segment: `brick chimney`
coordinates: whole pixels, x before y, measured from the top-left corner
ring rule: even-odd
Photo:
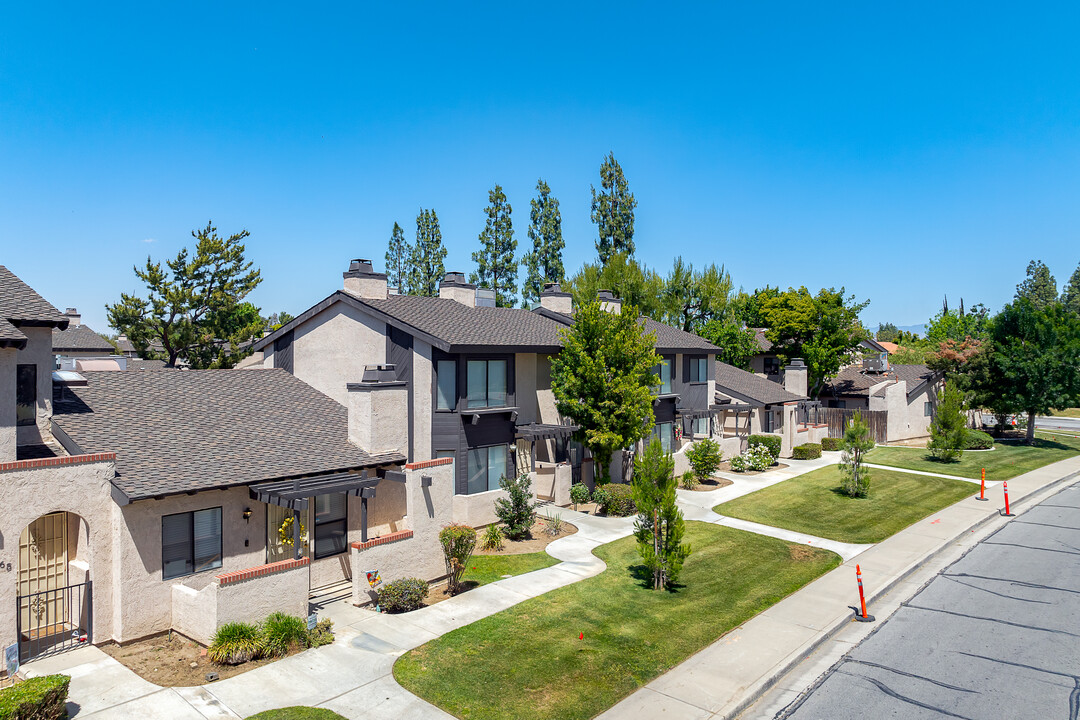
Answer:
[[[407,382],[398,380],[394,364],[365,366],[361,383],[347,383],[348,440],[366,452],[374,454],[392,452],[408,453],[408,429],[409,415]]]
[[[343,273],[345,291],[363,299],[386,299],[388,294],[386,273],[374,273],[371,261],[366,259],[355,259],[350,262],[349,270]]]
[[[790,392],[800,396],[807,396],[808,386],[808,369],[802,358],[793,358],[784,369],[783,380],[784,388]]]
[[[611,291],[607,290],[598,290],[598,299],[603,311],[616,313],[621,312],[622,303],[621,299],[615,297]]]
[[[469,307],[475,307],[476,290],[475,286],[466,282],[464,274],[460,272],[448,272],[440,283],[439,292],[439,298],[451,299]]]
[[[81,326],[81,315],[76,308],[67,307],[64,314],[69,320],[69,327],[75,328]]]
[[[561,291],[561,286],[557,283],[545,283],[543,291],[540,294],[540,304],[542,308],[555,312],[566,314],[571,314],[573,310],[572,299],[572,294]]]

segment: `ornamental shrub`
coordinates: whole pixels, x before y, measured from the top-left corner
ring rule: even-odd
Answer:
[[[601,485],[597,485],[592,494],[592,499],[594,503],[596,503],[598,511],[602,508],[610,504],[611,500],[611,495],[610,491],[611,483]]]
[[[607,492],[604,504],[600,506],[600,511],[609,516],[624,517],[635,513],[635,507],[630,485],[610,483],[604,487]]]
[[[685,455],[698,482],[703,482],[710,478],[719,467],[722,461],[722,452],[718,443],[711,438],[706,438],[696,442],[686,450]]]
[[[379,590],[379,604],[382,609],[389,613],[409,612],[424,606],[424,600],[428,597],[429,587],[426,581],[416,577],[399,579],[386,584]]]
[[[301,649],[308,646],[308,631],[305,619],[280,612],[274,612],[263,622],[262,631],[266,655],[284,656],[292,649]]]
[[[317,622],[316,627],[307,633],[307,643],[308,647],[313,648],[320,647],[324,645],[331,644],[334,640],[334,635],[332,631],[333,622],[329,619],[324,619]]]
[[[512,540],[518,540],[526,537],[535,521],[537,515],[536,510],[537,504],[531,501],[531,481],[528,473],[522,473],[515,479],[503,477],[500,481],[500,487],[508,494],[508,498],[501,498],[495,501],[495,514],[505,526],[505,536]]]
[[[683,489],[690,490],[694,490],[698,483],[698,479],[693,470],[687,470],[681,475],[679,484]]]
[[[822,445],[814,443],[804,443],[804,444],[794,447],[792,451],[792,458],[800,460],[817,459],[822,457]]]
[[[444,554],[445,565],[448,578],[448,593],[453,595],[460,591],[460,580],[474,551],[476,543],[476,530],[467,525],[455,523],[443,527],[439,534],[439,538]]]
[[[493,523],[486,527],[480,543],[481,550],[495,551],[503,549],[504,534],[498,524]]]
[[[0,691],[0,720],[58,720],[69,717],[65,706],[71,677],[66,675],[56,674],[31,678]]]
[[[838,451],[842,450],[842,445],[843,441],[842,438],[838,438],[826,437],[821,440],[821,447],[823,451]]]
[[[570,499],[576,511],[579,504],[584,504],[589,502],[590,494],[588,486],[580,482],[572,485],[570,489]]]
[[[993,448],[994,441],[991,435],[983,431],[968,429],[967,440],[965,449],[974,450],[987,450]]]
[[[730,461],[732,470],[736,472],[744,472],[749,470],[756,471],[764,471],[771,467],[774,461],[772,454],[766,446],[762,444],[750,446],[743,454],[734,458]]]
[[[959,461],[967,444],[968,430],[966,426],[966,405],[963,394],[954,383],[948,383],[944,390],[929,429],[930,437],[927,446],[934,459],[945,462]]]
[[[748,446],[752,448],[759,445],[767,448],[772,458],[774,464],[778,459],[781,451],[782,437],[775,435],[750,435],[748,439]]]
[[[265,638],[260,628],[253,624],[241,622],[233,622],[222,625],[215,633],[208,649],[208,657],[213,661],[220,664],[235,665],[244,663],[262,656],[266,651]]]

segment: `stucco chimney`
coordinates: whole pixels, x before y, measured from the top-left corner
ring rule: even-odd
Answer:
[[[81,325],[81,315],[76,308],[68,307],[65,312],[64,315],[69,318],[69,326],[73,328]]]
[[[571,314],[573,310],[572,301],[572,296],[570,293],[562,292],[561,287],[558,283],[545,283],[543,291],[540,294],[540,306],[545,309],[555,312],[566,314]]]
[[[440,283],[439,292],[439,297],[454,300],[463,304],[469,307],[475,307],[476,287],[466,282],[464,274],[460,272],[448,272]]]
[[[386,299],[388,295],[387,286],[387,276],[383,273],[375,273],[370,260],[364,259],[355,259],[350,262],[349,270],[343,273],[344,283],[344,289],[348,292],[363,299]]]
[[[370,454],[393,452],[408,453],[408,421],[409,415],[407,383],[397,379],[395,365],[382,365],[366,366],[361,383],[347,383],[348,399],[348,440]]]
[[[617,313],[621,311],[622,303],[621,299],[615,297],[611,291],[607,290],[598,290],[598,301],[600,302],[601,308],[604,311]]]
[[[783,379],[784,388],[790,392],[802,396],[807,396],[808,384],[808,369],[802,358],[793,358],[785,368]]]

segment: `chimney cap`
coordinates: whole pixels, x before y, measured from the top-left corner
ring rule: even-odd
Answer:
[[[447,271],[439,286],[456,286],[475,289],[475,286],[466,282],[464,273],[456,271]]]
[[[73,307],[67,307],[64,314],[70,316],[77,315],[79,314],[77,309]]]
[[[542,295],[555,296],[571,296],[571,293],[563,292],[560,284],[556,282],[548,282],[544,284],[543,289],[540,294]]]
[[[374,272],[371,261],[367,259],[354,259],[350,261],[348,270],[342,276],[347,278],[354,277],[369,277],[379,279],[386,279],[386,274]]]
[[[617,298],[613,295],[612,291],[608,290],[600,289],[597,294],[597,300],[622,303],[621,299]]]

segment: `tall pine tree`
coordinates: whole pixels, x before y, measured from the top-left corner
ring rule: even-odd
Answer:
[[[417,218],[416,242],[410,253],[410,272],[408,278],[409,294],[426,296],[437,296],[439,283],[445,275],[444,261],[448,251],[442,243],[441,231],[435,209],[427,210],[421,208]]]
[[[623,252],[632,257],[634,253],[633,235],[634,231],[634,210],[637,204],[633,195],[629,190],[621,167],[614,157],[613,152],[609,154],[600,167],[601,189],[599,193],[592,186],[591,220],[598,226],[598,238],[596,245],[601,265],[605,265],[612,254]]]
[[[545,283],[552,282],[563,283],[565,279],[565,272],[562,255],[565,244],[562,234],[559,201],[551,195],[549,186],[543,179],[539,179],[536,187],[538,195],[530,201],[530,226],[527,234],[532,243],[532,251],[523,255],[522,262],[526,265],[527,275],[523,287],[523,296],[526,306],[533,302],[537,301]]]
[[[1056,281],[1049,269],[1042,261],[1031,260],[1027,268],[1025,280],[1017,286],[1016,298],[1026,298],[1040,309],[1045,308],[1058,300],[1057,287]]]
[[[395,221],[385,258],[388,283],[391,287],[396,287],[401,294],[409,294],[408,282],[411,270],[410,264],[412,260],[412,248],[406,239],[403,230]]]
[[[473,261],[477,263],[477,271],[470,274],[470,281],[480,287],[494,290],[496,307],[513,307],[516,301],[518,268],[516,260],[517,242],[514,238],[511,216],[512,209],[501,186],[497,183],[489,193],[489,204],[485,209],[487,216],[485,227],[479,236],[481,249],[471,254]]]

